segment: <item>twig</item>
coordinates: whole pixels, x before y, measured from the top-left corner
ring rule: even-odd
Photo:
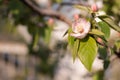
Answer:
[[[45,16],[49,16],[54,17],[66,23],[70,26],[71,26],[71,21],[66,17],[62,14],[56,11],[49,9],[44,9],[40,8],[34,4],[31,0],[19,0],[22,2],[36,12],[41,15]]]

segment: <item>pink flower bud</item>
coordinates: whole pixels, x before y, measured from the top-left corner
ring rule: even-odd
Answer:
[[[98,10],[98,8],[96,4],[94,4],[91,6],[91,10],[94,12],[97,12]]]
[[[103,43],[103,42],[101,38],[97,38],[97,42],[101,43],[102,45]]]
[[[79,14],[74,14],[74,19],[77,20],[79,19]]]
[[[48,20],[48,24],[51,25],[53,25],[54,21],[54,19],[53,18],[49,18]]]
[[[120,33],[118,33],[118,37],[120,37]]]

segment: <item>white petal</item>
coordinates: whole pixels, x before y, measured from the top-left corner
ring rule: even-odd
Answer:
[[[88,21],[85,25],[84,29],[84,33],[88,33],[90,29],[90,25],[91,26],[89,22]]]
[[[85,33],[81,33],[83,34],[77,33],[78,34],[74,33],[71,33],[70,35],[76,38],[82,39],[88,34]]]
[[[102,20],[97,17],[95,19],[96,22],[101,22]]]

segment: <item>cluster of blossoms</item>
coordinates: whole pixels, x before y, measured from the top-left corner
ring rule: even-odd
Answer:
[[[79,17],[76,13],[74,16],[75,21],[72,23],[72,33],[70,35],[76,38],[81,39],[85,38],[88,33],[90,30],[91,26],[90,22],[83,18],[79,18]],[[91,6],[91,10],[94,12],[97,12],[98,10],[97,6],[95,4]]]

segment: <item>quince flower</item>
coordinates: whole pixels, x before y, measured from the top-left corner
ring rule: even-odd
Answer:
[[[79,19],[74,21],[72,25],[72,31],[73,31],[70,35],[76,38],[82,39],[86,37],[86,36],[90,30],[90,26],[91,26],[89,21],[86,20],[82,18]]]

